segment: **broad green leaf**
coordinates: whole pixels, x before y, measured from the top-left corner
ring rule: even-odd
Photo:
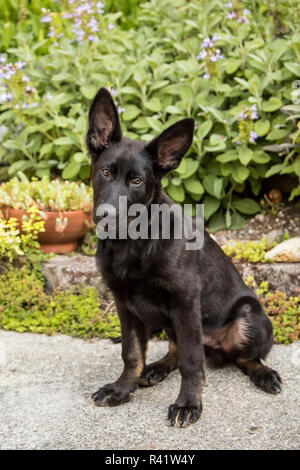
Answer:
[[[124,121],[129,121],[134,119],[135,118],[139,115],[141,111],[137,106],[133,105],[129,105],[125,107],[125,111],[124,112],[122,115],[122,119],[126,120]]]
[[[254,151],[252,155],[252,159],[255,163],[262,164],[269,162],[271,159],[270,155],[261,150],[256,150],[258,151]]]
[[[238,149],[238,153],[240,162],[244,165],[247,166],[251,160],[253,155],[253,151],[251,149],[242,147]]]
[[[72,145],[74,144],[73,140],[69,137],[65,136],[66,137],[61,137],[57,139],[55,139],[53,143],[56,145],[62,146],[65,145]]]
[[[227,74],[233,74],[240,66],[242,62],[241,59],[231,58],[226,62],[226,70]]]
[[[292,72],[295,76],[300,77],[300,64],[296,62],[285,62],[284,65],[288,70]]]
[[[169,179],[167,177],[163,177],[165,178],[162,178],[161,183],[162,181],[162,186],[164,189],[167,188],[167,187],[169,183]]]
[[[227,209],[225,214],[225,218],[226,228],[229,228],[231,225],[231,219],[232,221],[231,213],[230,209]]]
[[[230,150],[222,154],[217,156],[216,159],[218,161],[222,163],[225,163],[237,160],[239,157],[239,155],[237,151],[235,150]]]
[[[233,179],[238,183],[242,183],[248,178],[249,174],[249,169],[239,163],[234,163],[231,168],[232,174]]]
[[[247,198],[243,198],[245,199],[237,199],[232,201],[232,205],[233,205],[235,209],[244,214],[251,215],[256,213],[260,211],[260,206],[253,199]]]
[[[282,102],[279,98],[275,97],[271,97],[268,101],[263,101],[261,107],[263,111],[267,112],[271,112],[275,111],[281,107],[282,106]]]
[[[211,120],[207,120],[201,124],[200,125],[197,130],[197,136],[201,139],[202,139],[208,134],[212,127],[213,123]]]
[[[217,213],[213,215],[209,223],[209,230],[212,232],[216,232],[216,231],[224,229],[226,227],[225,220],[224,216],[222,214],[218,213]]]
[[[276,140],[276,141],[280,140],[284,138],[289,134],[289,130],[287,129],[283,129],[275,128],[269,133],[266,139],[267,140]]]
[[[186,179],[183,181],[185,189],[189,192],[192,193],[199,195],[201,195],[204,193],[204,189],[200,181],[195,178],[188,178],[190,179]]]
[[[266,172],[265,177],[268,178],[273,175],[276,174],[280,173],[285,167],[284,163],[282,163],[274,165]]]
[[[270,128],[270,122],[269,120],[265,120],[261,119],[257,121],[256,120],[254,127],[255,132],[260,136],[260,137],[265,135],[269,132]]]
[[[69,163],[64,169],[62,173],[62,177],[65,179],[69,179],[73,178],[79,173],[81,166],[81,164],[75,161]]]
[[[216,197],[217,199],[221,199],[223,192],[223,180],[222,178],[218,178],[212,175],[206,175],[203,180],[203,184],[206,191],[212,196]]]
[[[167,191],[170,197],[176,202],[180,203],[184,202],[185,196],[185,194],[184,189],[182,185],[178,186],[173,185],[171,181],[168,186]]]
[[[154,97],[155,98],[152,98],[148,101],[145,103],[145,107],[151,111],[156,112],[160,112],[162,108],[161,103],[161,102],[158,98]]]
[[[300,178],[300,158],[298,157],[295,161],[293,165],[294,170],[297,176]]]
[[[204,198],[203,202],[204,206],[204,216],[206,221],[217,211],[220,206],[221,202],[220,200],[208,195]]]
[[[197,170],[199,166],[199,162],[190,158],[186,158],[183,160],[185,163],[184,170],[185,171],[180,173],[182,179],[186,179],[193,175]]]
[[[97,91],[97,87],[95,86],[91,86],[91,85],[89,86],[84,86],[80,87],[80,90],[84,97],[90,100],[94,97]]]
[[[231,222],[230,229],[232,230],[236,230],[240,229],[245,225],[246,221],[238,212],[234,211],[231,216]]]

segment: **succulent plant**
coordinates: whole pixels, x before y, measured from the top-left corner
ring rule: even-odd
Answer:
[[[31,182],[23,178],[22,181],[15,177],[8,182],[0,184],[0,206],[7,206],[18,209],[28,210],[31,206],[36,206],[42,211],[71,211],[82,210],[89,213],[92,209],[92,188],[81,182],[64,181],[57,179],[51,181],[46,176],[39,180],[32,178]]]

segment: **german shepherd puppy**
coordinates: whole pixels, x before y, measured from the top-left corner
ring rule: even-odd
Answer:
[[[128,401],[138,386],[146,387],[157,384],[178,367],[181,375],[181,388],[175,403],[169,406],[168,417],[171,425],[181,427],[194,423],[199,419],[202,409],[202,392],[204,381],[204,349],[217,358],[235,363],[256,385],[267,392],[275,394],[281,391],[281,379],[278,373],[261,362],[271,349],[273,342],[272,324],[252,290],[246,286],[230,260],[210,236],[205,232],[203,248],[199,250],[185,250],[186,239],[119,239],[99,240],[96,259],[103,278],[113,293],[121,325],[122,335],[122,354],[124,369],[120,377],[115,382],[105,385],[92,395],[95,405],[118,405]],[[123,138],[117,110],[110,93],[102,87],[93,100],[89,113],[89,128],[87,134],[87,144],[92,160],[92,180],[94,196],[94,220],[97,225],[100,219],[96,213],[97,207],[106,202],[115,207],[118,215],[118,196],[127,196],[128,206],[142,202],[149,210],[152,204],[173,204],[172,200],[163,192],[161,181],[163,176],[177,168],[193,141],[194,119],[184,119],[172,125],[149,143]],[[159,361],[146,365],[147,342],[153,329],[165,329],[169,339],[169,352]]]

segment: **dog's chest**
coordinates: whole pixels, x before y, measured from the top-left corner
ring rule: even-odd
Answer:
[[[172,299],[173,301],[172,293],[166,281],[157,277],[145,281],[132,283],[131,282],[126,294],[126,301],[128,309],[141,320],[144,324],[159,328],[167,327],[171,324],[170,317],[172,306]]]

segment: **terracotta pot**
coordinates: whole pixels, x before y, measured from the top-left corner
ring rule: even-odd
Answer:
[[[38,240],[44,253],[66,253],[74,251],[78,246],[78,239],[87,233],[93,227],[92,214],[79,210],[77,211],[58,212],[42,211],[46,214],[45,225],[45,232],[38,233]],[[19,209],[14,209],[10,207],[4,207],[2,211],[6,220],[14,216],[18,221],[20,231],[22,227],[22,217],[25,215],[30,216],[26,211]],[[60,228],[57,224],[57,219],[61,219],[62,221],[66,218],[68,220],[67,224]]]

